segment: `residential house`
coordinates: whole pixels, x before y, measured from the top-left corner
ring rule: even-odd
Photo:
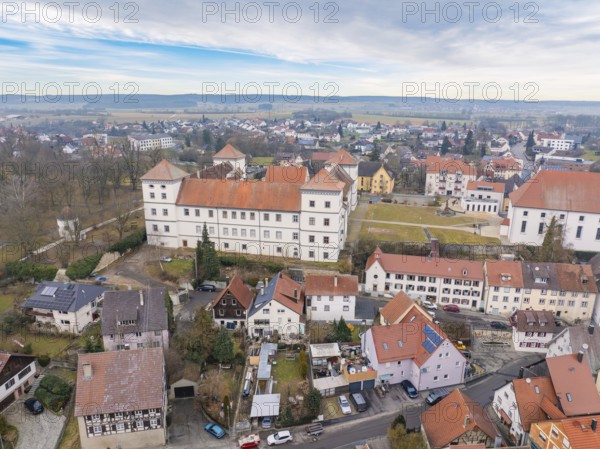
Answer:
[[[362,192],[366,192],[379,195],[386,195],[392,193],[394,186],[394,179],[390,171],[381,162],[372,162],[360,161],[358,168],[358,190]]]
[[[590,365],[592,373],[596,380],[599,387],[600,378],[598,375],[600,368],[600,332],[595,331],[595,325],[580,325],[565,328],[552,339],[549,344],[546,358],[570,354],[574,354],[583,351]]]
[[[15,354],[0,352],[0,412],[6,408],[25,393],[25,388],[32,385],[36,371],[35,356],[20,354]]]
[[[459,384],[464,381],[465,368],[466,362],[464,357],[452,343],[441,329],[431,321],[431,317],[417,308],[411,308],[398,323],[381,326],[373,326],[363,334],[361,344],[363,352],[370,362],[369,367],[377,372],[377,383],[397,384],[408,379],[418,391]],[[411,307],[407,304],[407,310]]]
[[[510,221],[508,236],[510,243],[523,243],[529,245],[541,245],[550,221],[555,218],[563,233],[563,244],[575,250],[600,252],[600,203],[588,200],[594,197],[600,188],[600,174],[591,172],[579,172],[543,170],[535,174],[531,180],[509,195],[510,203],[507,217]]]
[[[595,449],[600,447],[600,433],[598,430],[598,420],[600,420],[600,414],[591,416],[572,418],[557,420],[541,421],[532,425],[529,440],[529,444],[532,449],[553,449],[557,448],[564,449]]]
[[[455,304],[462,308],[478,310],[482,305],[482,295],[484,283],[483,262],[458,259],[451,260],[432,256],[426,257],[390,254],[383,253],[378,247],[367,260],[365,282],[365,292],[377,295],[388,293],[394,294],[403,291],[412,297],[441,304]]]
[[[498,421],[507,427],[508,433],[515,444],[520,445],[526,445],[532,424],[541,420],[567,418],[559,408],[559,402],[550,377],[546,376],[539,377],[515,379],[494,391],[493,408],[498,417]]]
[[[226,288],[222,290],[212,303],[212,310],[213,318],[219,325],[224,326],[228,329],[235,329],[239,327],[246,327],[248,317],[248,313],[252,305],[254,295],[250,288],[243,283],[242,279],[235,274]]]
[[[404,292],[399,292],[383,307],[379,309],[380,315],[380,320],[382,325],[399,324],[404,318],[404,317],[414,309],[418,311],[426,317],[429,316],[417,303]]]
[[[125,447],[133,449],[150,448],[166,444],[166,426],[167,398],[165,368],[163,352],[161,348],[151,348],[126,351],[112,351],[99,353],[79,354],[78,360],[74,415],[77,419],[80,439],[82,449],[105,449],[109,447]]]
[[[224,147],[213,156],[214,165],[217,165],[225,163],[230,163],[235,169],[240,171],[243,174],[245,174],[246,168],[246,155],[230,144],[228,144]]]
[[[457,389],[437,404],[421,414],[421,429],[428,443],[429,449],[444,449],[457,447],[457,445],[483,445],[486,449],[495,447],[497,431],[481,405],[461,391]]]
[[[123,290],[106,292],[103,303],[102,328],[102,336],[105,350],[110,351],[160,347],[166,350],[169,346],[169,335],[168,314],[165,301],[166,291],[163,287],[140,290]]]
[[[523,296],[524,286],[521,263],[516,261],[494,260],[488,259],[485,263],[485,279],[484,302],[485,313],[497,315],[498,314],[509,316],[519,309],[523,301]]]
[[[446,158],[434,156],[430,156],[422,163],[426,165],[426,177],[425,194],[429,196],[433,196],[437,195],[462,198],[466,193],[468,182],[477,180],[477,170],[475,166],[470,165],[459,159]]]
[[[353,275],[327,274],[307,274],[305,280],[306,313],[308,319],[316,321],[329,321],[338,320],[342,317],[347,321],[354,321],[355,317],[355,312],[356,298],[359,293],[358,277]]]
[[[549,343],[555,335],[557,329],[553,312],[542,310],[517,310],[513,316],[513,344],[516,351],[546,353]]]
[[[494,179],[495,178],[509,179],[515,176],[520,176],[523,169],[523,161],[520,159],[516,159],[512,154],[508,154],[503,157],[484,158],[483,163],[483,173],[485,177]]]
[[[482,181],[472,181],[467,184],[466,193],[461,199],[461,205],[462,209],[468,212],[482,212],[496,215],[503,211],[502,208],[504,199],[505,185],[501,183]]]
[[[589,363],[584,353],[581,351],[578,353],[552,357],[546,359],[548,368],[556,394],[559,400],[561,409],[567,417],[597,414],[600,413],[600,395],[597,390],[591,371]]]
[[[26,300],[21,306],[26,314],[35,317],[36,322],[42,325],[46,323],[54,327],[60,332],[79,334],[89,325],[100,318],[97,310],[98,304],[103,298],[106,288],[99,286],[76,283],[68,283],[45,281],[37,285],[35,293]]]
[[[270,280],[265,279],[265,285],[261,289],[248,313],[248,333],[249,337],[272,335],[276,333],[281,336],[293,337],[305,334],[305,320],[303,315],[305,294],[303,286],[293,280],[282,272],[280,272]]]

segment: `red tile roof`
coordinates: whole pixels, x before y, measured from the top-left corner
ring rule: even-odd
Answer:
[[[182,206],[196,206],[241,209],[249,209],[279,211],[296,212],[300,211],[301,194],[299,185],[290,183],[276,183],[261,181],[247,181],[200,179],[185,179],[182,183],[176,203]]]
[[[230,282],[225,289],[223,289],[213,302],[213,307],[217,306],[220,301],[228,293],[235,297],[239,304],[243,306],[246,310],[250,308],[254,295],[250,289],[244,284],[242,280],[238,275],[234,275]]]
[[[477,173],[477,169],[471,165],[467,164],[462,160],[458,159],[447,158],[436,156],[428,156],[426,160],[422,162],[427,168],[427,173],[438,173],[442,170],[446,170],[447,174],[454,174],[460,170],[464,175],[471,175],[475,176]]]
[[[487,274],[486,283],[491,286],[522,288],[524,287],[521,262],[517,261],[491,260],[492,259],[485,261],[485,267]]]
[[[421,415],[421,420],[426,436],[432,449],[440,449],[445,447],[465,433],[473,431],[480,430],[494,440],[497,432],[490,418],[488,417],[480,404],[474,401],[464,393],[457,389],[437,404],[422,414]]]
[[[308,169],[303,166],[297,166],[291,165],[289,166],[268,166],[264,178],[265,182],[280,183],[289,183],[303,185],[308,181]]]
[[[358,277],[353,275],[334,275],[312,274],[307,274],[305,281],[306,281],[305,292],[307,296],[319,295],[338,296],[358,296],[359,290],[358,281]]]
[[[166,160],[162,160],[139,179],[144,180],[169,181],[184,178],[190,175],[190,174],[179,168],[173,165]]]
[[[600,201],[590,201],[590,198],[594,198],[600,189],[600,174],[591,172],[568,172],[549,170],[542,170],[531,179],[509,195],[512,205],[516,207],[555,210],[594,213],[600,213]]]
[[[327,164],[348,165],[358,165],[358,161],[353,157],[349,153],[343,149],[334,154],[331,158],[326,161]]]
[[[150,409],[162,409],[164,404],[165,384],[163,348],[149,348],[124,351],[113,351],[97,353],[79,354],[78,359],[76,394],[74,415],[78,416]],[[84,365],[90,363],[92,374],[90,378],[84,377]]]
[[[497,193],[504,193],[505,185],[501,183],[497,183],[484,181],[469,181],[467,185],[467,190],[474,190],[483,192],[487,191],[491,191]]]
[[[596,388],[590,367],[586,356],[583,357],[582,362],[578,362],[578,358],[577,353],[547,358],[546,361],[557,397],[559,398],[562,409],[567,416],[571,416],[600,413],[600,396]]]
[[[416,304],[405,292],[400,292],[395,295],[395,297],[386,304],[380,311],[381,316],[390,324],[394,324],[401,320],[404,316],[412,307],[416,306]]]
[[[330,171],[324,168],[323,168],[306,184],[302,186],[302,190],[309,190],[332,191],[344,191],[346,188],[346,183],[338,178],[336,171]]]
[[[568,439],[571,449],[598,449],[600,446],[600,430],[591,431],[592,419],[596,419],[596,423],[600,421],[600,415],[596,415],[594,416],[574,418],[562,420],[556,423],[558,428],[561,429]]]
[[[546,376],[523,379],[517,379],[513,380],[513,386],[521,423],[525,431],[529,432],[531,424],[546,419],[546,412],[543,410],[542,403],[545,398],[544,406],[552,412],[555,410],[559,402],[552,384],[550,377]],[[561,417],[565,417],[559,410]]]
[[[483,281],[484,277],[483,268],[483,262],[460,259],[452,259],[442,258],[389,254],[383,253],[378,247],[367,260],[366,269],[368,270],[374,263],[378,262],[386,272],[440,277],[449,278],[459,278],[463,279]]]
[[[236,159],[245,158],[245,154],[240,151],[230,144],[228,144],[214,155],[212,159]]]

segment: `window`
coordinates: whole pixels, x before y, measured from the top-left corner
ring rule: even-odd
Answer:
[[[329,226],[330,224],[330,220],[329,218],[325,218],[324,221],[324,226]]]
[[[250,232],[250,237],[252,238],[256,238],[256,231],[255,229],[251,229]]]
[[[184,216],[189,216],[189,210],[188,208],[184,208]]]
[[[527,217],[528,215],[528,211],[524,211],[523,214],[524,217]]]
[[[565,218],[565,214],[560,214],[559,217],[560,220],[564,220]]]
[[[268,230],[264,230],[264,231],[263,235],[265,239],[269,239],[270,237],[270,231]]]
[[[315,236],[313,235],[309,235],[309,243],[314,243],[315,241]]]
[[[212,226],[208,228],[209,234],[214,235],[215,233],[215,228]]]
[[[263,216],[263,220],[265,221],[269,221],[270,219],[270,215],[268,213],[264,213]]]
[[[246,220],[246,212],[241,212],[240,214],[240,218],[243,220]]]
[[[299,221],[299,216],[297,215],[293,215],[293,223],[298,223]]]
[[[117,422],[116,426],[116,430],[119,432],[120,431],[124,431],[125,429],[125,424],[122,422]]]
[[[541,213],[541,218],[545,218],[546,217],[546,213],[544,212]]]
[[[6,390],[7,390],[15,384],[15,380],[16,379],[12,378],[4,384]]]
[[[213,218],[214,216],[214,212],[213,210],[209,210],[208,212],[209,216],[209,218]]]
[[[231,216],[232,219],[237,219],[237,213],[236,211],[232,211]]]
[[[435,381],[433,382],[437,382],[439,380],[439,376],[434,376],[433,380]]]
[[[329,305],[325,305],[324,307],[324,311],[326,312],[330,311],[330,307]]]
[[[349,310],[349,306],[343,306],[343,310],[344,312],[348,312]]]
[[[153,208],[151,210],[151,215],[156,216],[157,214],[156,210],[157,209]]]
[[[170,227],[169,225],[165,225],[164,228],[164,232],[168,233],[169,231],[170,233]]]
[[[136,426],[137,430],[143,430],[144,428],[144,424],[143,420],[137,420],[136,422]]]
[[[579,221],[582,222],[583,222],[585,217],[583,216],[579,216]]]
[[[229,236],[229,228],[225,227],[223,229],[223,236]]]
[[[310,258],[314,258],[315,256],[315,252],[311,250],[311,251],[308,252],[309,259]],[[376,290],[375,288],[374,290]]]
[[[293,232],[292,235],[292,239],[294,240],[298,240],[299,238],[299,233],[297,232]]]
[[[157,224],[153,224],[152,227],[152,228],[154,232],[158,232],[158,226]]]
[[[151,199],[154,199],[155,198],[155,194],[154,192],[150,192],[149,196],[150,196]]]
[[[526,223],[526,221],[522,221],[521,226],[521,231],[519,232],[524,233],[526,232],[527,221]]]
[[[314,200],[310,200],[309,203],[309,207],[315,207],[315,202]]]
[[[309,225],[313,225],[314,227],[315,223],[315,219],[314,217],[310,217],[309,220]]]
[[[227,219],[228,217],[228,211],[222,211],[222,217],[223,219]]]
[[[324,260],[328,260],[329,258],[329,254],[328,252],[324,252],[323,254],[323,258]]]
[[[167,198],[167,194],[165,193],[161,193],[161,199],[166,200]]]
[[[331,207],[331,203],[330,201],[326,201],[325,204],[325,208],[329,208]]]
[[[200,217],[200,211],[199,209],[195,209],[195,215],[196,217]]]
[[[94,434],[98,435],[102,433],[102,426],[96,425],[95,426],[94,424],[93,429]]]
[[[538,234],[543,234],[544,228],[544,223],[539,223],[538,232]]]
[[[250,212],[250,220],[255,220],[255,214],[254,212]]]
[[[576,238],[578,239],[582,238],[581,237],[583,227],[582,226],[578,226],[577,229],[576,234]]]
[[[276,222],[281,222],[282,220],[282,216],[281,214],[277,214],[275,216],[276,218]]]
[[[201,226],[196,226],[196,232],[197,234],[201,234],[203,230],[203,227]]]
[[[588,306],[588,302],[586,301],[582,301],[581,303],[581,307],[583,308],[587,308]]]
[[[325,244],[329,244],[329,238],[328,236],[324,236],[323,239],[323,243]]]
[[[574,307],[575,305],[575,301],[573,300],[569,300],[568,302],[568,306],[570,307]]]
[[[164,216],[168,216],[168,209],[163,209],[162,211],[162,215]]]
[[[158,422],[156,418],[151,418],[150,421],[150,426],[152,427],[156,427],[158,426]]]
[[[31,372],[31,366],[27,366],[26,368],[21,371],[18,375],[18,379],[20,380],[27,375],[27,374]]]
[[[247,235],[247,230],[244,228],[242,228],[241,231],[241,237],[246,237]]]

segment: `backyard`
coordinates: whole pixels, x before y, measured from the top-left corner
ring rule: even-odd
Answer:
[[[417,224],[447,226],[462,225],[468,223],[480,223],[485,221],[483,220],[460,214],[453,217],[443,217],[436,214],[439,208],[426,206],[409,206],[394,204],[370,204],[365,219],[369,220],[412,223]]]
[[[299,389],[302,388],[302,384],[307,380],[303,378],[300,371],[300,363],[298,353],[289,352],[286,354],[295,354],[295,359],[287,358],[285,351],[278,351],[276,358],[276,364],[272,366],[272,371],[273,377],[276,382],[274,389],[274,393],[280,393],[283,398],[296,395]]]

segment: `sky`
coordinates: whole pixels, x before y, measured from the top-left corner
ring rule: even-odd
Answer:
[[[130,94],[240,93],[249,98],[268,98],[269,93],[312,96],[353,95],[426,96],[444,99],[501,99],[514,101],[559,100],[600,101],[600,1],[585,0],[525,2],[506,1],[408,2],[381,0],[322,2],[311,1],[201,2],[189,0],[161,1],[109,1],[64,3],[58,2],[0,2],[0,78],[2,95],[35,91],[37,95],[100,93],[124,96]]]

